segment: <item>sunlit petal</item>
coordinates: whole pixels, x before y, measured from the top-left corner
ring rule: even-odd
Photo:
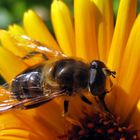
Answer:
[[[13,34],[14,35],[21,35],[25,34],[25,33],[24,29],[20,26],[16,24],[12,25],[10,25],[9,28],[9,32]]]
[[[119,75],[120,66],[122,59],[125,47],[128,40],[129,34],[135,19],[136,15],[136,0],[121,0],[120,3],[118,12],[117,16],[117,20],[116,23],[112,40],[112,42],[110,50],[107,64],[110,69],[116,71],[117,74],[115,79],[113,79],[114,83],[116,83],[118,81]],[[115,105],[114,103],[116,99],[116,95],[115,92],[116,88],[113,88],[113,93],[106,97],[108,103],[111,108],[109,109],[113,110]]]
[[[28,111],[16,111],[12,113],[11,112],[3,114],[1,114],[0,121],[1,121],[0,126],[1,135],[0,133],[0,139],[5,140],[19,140],[19,139],[23,140],[32,139],[36,140],[41,139],[47,139],[45,138],[51,139],[55,139],[57,137],[57,133],[52,131],[49,125],[45,122],[46,126],[42,125],[42,123],[38,120],[41,119],[39,116],[37,117],[35,110],[32,110]],[[34,127],[35,126],[37,127]]]
[[[30,10],[24,14],[24,20],[23,18],[24,28],[27,34],[28,35],[34,39],[39,40],[39,41],[47,46],[51,47],[55,49],[59,50],[59,48],[56,42],[46,26],[37,14],[31,10]]]
[[[136,20],[131,31],[126,48],[124,53],[124,57],[122,63],[119,80],[119,86],[124,92],[123,94],[120,92],[117,93],[116,102],[115,101],[116,106],[116,110],[115,110],[117,113],[122,115],[123,119],[126,119],[130,113],[131,113],[133,108],[138,101],[138,100],[140,97],[140,91],[139,87],[140,79],[140,75],[138,75],[140,68],[140,38],[139,40],[140,32],[140,15],[139,15]],[[129,108],[125,109],[129,106]],[[127,94],[124,94],[125,93]]]
[[[117,72],[117,76],[118,78],[120,65],[122,59],[123,53],[128,39],[130,31],[136,16],[136,0],[121,0],[118,12],[117,19],[116,23],[113,37],[110,51],[109,56],[108,63],[108,67],[111,69],[116,71]]]
[[[6,81],[9,81],[13,78],[18,74],[27,68],[27,65],[23,62],[17,58],[17,57],[7,50],[1,47],[0,48],[0,57],[1,55],[0,64],[0,74],[4,77]]]
[[[99,59],[105,62],[106,62],[107,58],[108,58],[108,54],[110,49],[112,38],[114,28],[113,17],[113,13],[112,0],[106,0],[108,1],[102,0],[93,0],[95,3],[97,7],[96,14],[96,21],[97,37],[99,53]]]
[[[3,47],[4,47],[10,51],[14,54],[21,57],[25,56],[27,53],[27,52],[24,48],[20,47],[20,48],[16,45],[14,40],[10,34],[11,33],[6,32],[8,31],[0,30],[0,39]]]
[[[2,30],[0,30],[0,35],[1,33],[0,38],[1,42],[4,48],[8,49],[10,51],[15,55],[20,57],[23,61],[30,66],[34,66],[33,65],[41,63],[43,60],[44,62],[44,59],[42,55],[40,54],[35,55],[31,56],[31,58],[26,59],[22,59],[24,57],[30,53],[28,52],[32,51],[30,50],[29,49],[26,45],[20,46],[18,46],[17,41],[14,37],[14,35],[21,35],[19,34],[23,32],[18,32],[14,33],[14,29],[15,31],[17,27],[19,30],[18,26],[17,26],[12,27],[11,25],[12,33],[11,31],[9,32]]]
[[[56,36],[57,39],[59,44],[61,47],[62,51],[66,54],[70,56],[74,55],[75,45],[75,38],[74,29],[72,21],[72,16],[71,18],[70,12],[68,8],[62,1],[54,0],[51,6],[51,17],[53,26]]]
[[[140,98],[137,104],[136,103],[135,109],[132,113],[132,115],[131,113],[132,117],[130,121],[131,121],[131,122],[135,127],[135,129],[140,130],[140,120],[139,122],[140,116]]]
[[[41,107],[29,110],[21,111],[16,110],[16,111],[2,113],[0,119],[1,122],[0,127],[0,131],[2,132],[0,136],[2,136],[0,138],[4,138],[8,136],[12,137],[10,138],[18,137],[16,138],[23,137],[27,138],[29,137],[37,139],[41,138],[45,139],[46,138],[50,138],[57,139],[57,136],[64,134],[65,127],[67,127],[67,124],[65,124],[65,118],[66,117],[62,116],[63,107],[62,109],[63,104],[62,103],[60,107],[58,103],[59,102],[59,98],[58,98],[54,100]],[[1,87],[0,88],[0,101],[4,101],[4,100],[8,99],[8,97],[4,95],[2,97],[2,94],[6,94],[7,93],[9,95],[8,91],[7,91]],[[14,133],[14,130],[16,133],[19,129],[19,134]],[[25,130],[25,134],[22,134],[22,131]],[[29,135],[26,135],[26,132],[29,132]],[[53,108],[58,108],[56,109],[51,109]],[[35,125],[36,127],[33,126]],[[13,136],[12,134],[13,131]]]
[[[85,59],[87,61],[93,60],[94,59],[98,59],[98,53],[97,44],[96,31],[95,24],[96,26],[95,11],[96,7],[94,3],[92,1],[88,0],[75,0],[74,3],[74,10],[75,26],[76,44],[76,56]]]

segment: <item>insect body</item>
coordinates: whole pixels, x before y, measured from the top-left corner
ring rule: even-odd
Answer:
[[[82,90],[88,90],[90,91],[92,95],[97,95],[105,107],[107,109],[104,102],[104,97],[107,92],[106,87],[106,80],[111,74],[114,78],[115,72],[111,71],[106,67],[104,63],[98,60],[94,60],[89,64],[79,60],[71,58],[66,57],[59,52],[55,51],[54,60],[53,62],[53,54],[51,54],[51,58],[43,63],[27,70],[20,74],[12,80],[10,87],[10,92],[13,97],[11,98],[20,101],[18,102],[9,104],[7,108],[4,106],[1,107],[1,111],[4,111],[17,108],[22,108],[26,109],[33,108],[50,101],[51,100],[58,96],[66,95],[67,96],[71,96],[75,94],[79,94],[84,102],[91,104],[91,102],[83,95],[82,94]],[[40,48],[44,46],[37,45],[34,43],[35,48],[39,53],[43,53],[44,56],[44,50],[46,49],[41,50]],[[68,110],[68,100],[64,100],[64,112],[65,114]],[[54,51],[47,48],[47,52],[45,52],[45,55],[49,54]],[[30,39],[26,41],[34,41]],[[60,56],[62,57],[57,57]]]

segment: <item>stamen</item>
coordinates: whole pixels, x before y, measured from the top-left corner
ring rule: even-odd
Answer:
[[[97,112],[91,115],[85,114],[85,116],[84,118],[79,120],[79,124],[77,126],[76,123],[72,124],[72,128],[69,130],[66,138],[69,140],[140,140],[140,139],[138,136],[138,131],[133,129],[132,125],[125,126],[119,122],[120,118],[118,117],[113,116],[112,114],[102,113]],[[80,127],[79,125],[80,123]],[[82,128],[81,126],[82,124]]]
[[[82,124],[78,121],[73,119],[70,117],[66,116],[66,120],[69,122],[73,125],[74,125],[78,126],[82,128]]]

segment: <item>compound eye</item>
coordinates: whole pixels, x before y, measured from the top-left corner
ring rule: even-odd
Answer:
[[[91,68],[93,69],[97,69],[98,67],[98,66],[97,62],[93,61],[91,64]]]

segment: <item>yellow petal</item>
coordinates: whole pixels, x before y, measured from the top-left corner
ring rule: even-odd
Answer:
[[[23,62],[17,57],[7,50],[1,47],[0,48],[0,57],[1,55],[0,64],[0,74],[4,77],[6,81],[9,81],[13,78],[18,74],[27,68],[27,65]]]
[[[135,110],[131,113],[134,113],[130,115],[132,115],[132,117],[130,121],[134,126],[134,127],[136,130],[140,130],[140,120],[139,122],[140,116],[140,100],[139,100],[135,107]]]
[[[24,23],[24,28],[27,34],[28,35],[32,38],[36,40],[38,40],[45,45],[53,48],[59,50],[59,48],[56,42],[46,26],[37,14],[31,10],[30,10],[24,14],[23,25]]]
[[[88,61],[90,60],[97,59],[98,59],[97,41],[96,36],[96,30],[95,26],[96,22],[95,15],[95,4],[89,0],[75,0],[74,3],[74,9],[75,27],[76,45],[76,56],[79,57],[80,57]]]
[[[36,114],[38,117],[39,119],[40,117],[40,125],[44,126],[42,125],[47,124],[50,128],[51,130],[60,134],[63,134],[66,126],[65,123],[65,119],[62,115],[63,111],[63,102],[60,102],[61,105],[60,106],[57,102],[58,98],[54,99],[54,100],[49,102],[42,106],[36,109]]]
[[[21,35],[25,34],[25,32],[21,26],[14,24],[15,25],[10,25],[8,29],[9,32],[14,35]]]
[[[117,19],[116,23],[113,37],[110,51],[109,56],[108,63],[108,67],[111,69],[116,71],[117,73],[117,78],[119,74],[119,69],[123,54],[125,48],[129,35],[130,31],[136,16],[136,0],[121,0],[120,3],[118,12]]]
[[[123,55],[126,44],[128,40],[129,34],[135,19],[136,15],[136,0],[121,0],[120,3],[118,12],[117,19],[115,27],[112,41],[110,50],[107,64],[110,69],[116,71],[117,74],[115,79],[113,80],[114,84],[118,81],[120,65],[122,60]],[[115,87],[113,90],[113,91],[106,99],[109,105],[112,109],[113,110],[115,105],[114,103],[116,99]]]
[[[75,51],[75,38],[74,29],[73,25],[72,20],[69,9],[68,8],[62,1],[54,0],[51,6],[51,16],[54,32],[55,30],[55,34],[58,42],[61,47],[62,51],[69,56],[73,56],[75,52],[74,49]]]
[[[0,136],[2,136],[0,138],[4,138],[8,136],[12,137],[10,138],[15,138],[15,137],[19,138],[20,136],[23,137],[27,138],[29,137],[32,139],[37,139],[41,138],[45,140],[45,138],[52,139],[57,139],[57,136],[63,135],[66,126],[65,123],[65,119],[62,115],[62,110],[63,112],[62,105],[63,107],[63,102],[61,102],[61,106],[59,106],[56,100],[58,100],[58,98],[52,101],[47,103],[43,105],[38,108],[32,109],[31,110],[13,111],[2,113],[1,113],[0,117],[0,121],[2,121],[2,123],[0,125],[0,131],[2,132]],[[0,87],[0,89],[5,95],[7,91]],[[1,97],[0,99],[4,100],[7,97],[3,96],[4,98],[2,99]],[[25,130],[25,133],[22,133],[23,130]],[[51,109],[53,108],[56,108],[56,110]],[[18,130],[20,132],[17,134]],[[25,134],[27,133],[28,135]]]
[[[115,113],[116,111],[119,115],[120,113],[124,120],[125,119],[127,118],[135,106],[138,101],[140,97],[140,90],[139,86],[140,80],[140,76],[139,72],[140,68],[140,38],[139,40],[140,34],[140,15],[139,15],[136,20],[131,31],[126,48],[124,54],[124,59],[123,57],[121,68],[119,80],[119,86],[124,93],[123,95],[122,92],[117,91],[115,105],[116,103]]]
[[[0,138],[4,138],[10,135],[11,139],[17,137],[17,138],[21,137],[25,137],[27,140],[30,136],[31,139],[37,139],[41,138],[45,140],[45,138],[52,139],[57,139],[57,136],[65,134],[64,133],[64,127],[66,127],[65,123],[65,119],[66,118],[62,117],[62,113],[63,109],[62,110],[63,102],[61,102],[61,106],[58,105],[58,98],[52,101],[47,103],[43,105],[38,108],[32,109],[31,110],[13,111],[2,113],[1,113],[0,117],[0,121],[3,123],[0,123],[0,129],[1,133]],[[0,101],[2,101],[8,99],[7,96],[4,95],[5,94],[9,96],[9,92],[4,89],[1,86],[0,89]],[[58,108],[55,110],[51,109],[53,108]],[[22,133],[24,129],[25,133]]]
[[[98,45],[99,55],[99,59],[105,62],[106,62],[110,48],[112,38],[113,34],[114,24],[113,22],[114,18],[113,20],[113,15],[112,0],[106,0],[108,1],[102,0],[93,0],[97,7],[96,14],[96,19],[97,37]]]
[[[1,114],[0,117],[1,124],[0,125],[0,133],[1,131],[0,138],[2,140],[20,140],[18,139],[25,140],[30,139],[37,140],[41,139],[45,140],[46,139],[56,139],[58,134],[57,132],[53,132],[51,128],[50,128],[46,122],[44,122],[45,126],[42,123],[43,120],[36,114],[35,110],[31,110],[27,111],[17,111],[6,113]],[[45,114],[43,112],[39,112],[43,115]]]
[[[11,32],[3,31],[5,30],[0,30],[0,35],[1,33],[0,38],[1,42],[4,48],[8,49],[10,51],[15,55],[21,57],[21,59],[26,56],[29,52],[34,51],[32,50],[26,46],[26,43],[24,42],[23,46],[19,46],[18,44],[20,43],[20,40],[16,39],[14,35],[20,35],[20,33],[18,32],[16,32],[16,27],[17,27],[19,26],[14,26],[13,28],[11,25],[12,30],[12,34]],[[30,66],[33,66],[42,62],[43,60],[44,62],[44,59],[42,55],[40,54],[38,54],[34,56],[31,56],[31,58],[25,59],[23,61]],[[14,29],[15,31],[15,32],[13,31]]]
[[[0,30],[0,39],[3,46],[4,47],[10,51],[14,54],[21,57],[25,56],[27,53],[27,52],[24,48],[20,47],[17,46],[14,40],[10,34],[11,33],[6,32],[8,31]]]

